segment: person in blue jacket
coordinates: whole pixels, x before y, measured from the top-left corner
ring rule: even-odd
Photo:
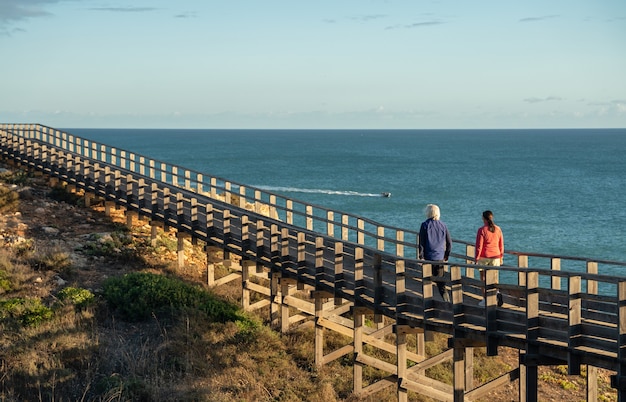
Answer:
[[[445,223],[440,220],[440,210],[438,206],[433,204],[428,204],[424,211],[426,219],[421,225],[419,233],[418,245],[419,259],[437,262],[447,262],[450,254],[452,245],[450,233]],[[443,264],[432,264],[433,277],[439,277],[440,280],[434,279],[436,283],[443,300],[449,302],[450,298],[446,288],[446,284],[444,279],[445,269]]]

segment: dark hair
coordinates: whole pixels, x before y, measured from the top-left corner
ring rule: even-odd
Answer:
[[[482,213],[483,218],[486,220],[486,221],[489,227],[489,231],[491,232],[495,232],[495,225],[493,221],[493,213],[489,210],[487,210]]]

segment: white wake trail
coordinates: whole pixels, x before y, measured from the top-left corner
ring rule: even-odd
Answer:
[[[257,188],[268,191],[277,192],[291,192],[308,193],[312,193],[334,195],[352,196],[367,197],[382,197],[381,193],[365,193],[353,191],[330,190],[326,189],[311,189],[290,187],[272,186],[256,186]]]

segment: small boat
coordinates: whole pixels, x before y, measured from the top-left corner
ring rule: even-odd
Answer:
[[[381,196],[387,198],[391,197],[391,192],[383,192],[382,191]]]

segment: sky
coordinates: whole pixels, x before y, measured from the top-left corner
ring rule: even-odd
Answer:
[[[626,0],[527,0],[523,1],[449,0],[255,0],[0,0],[0,123],[38,123],[59,128],[136,128],[371,129],[626,128]]]

